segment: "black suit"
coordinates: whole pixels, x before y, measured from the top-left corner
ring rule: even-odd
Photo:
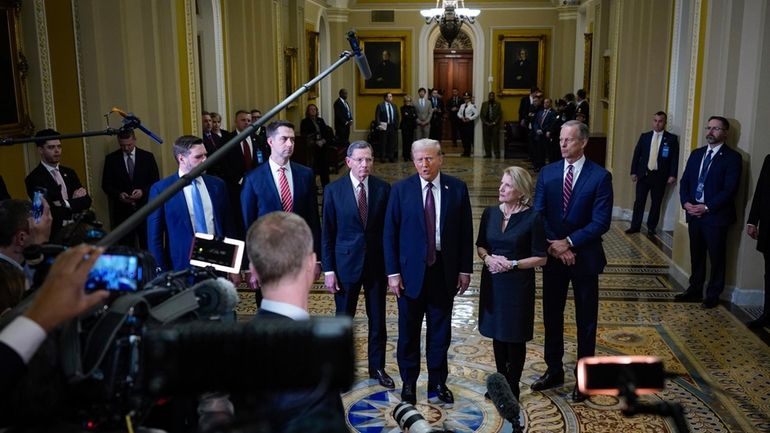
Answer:
[[[655,170],[648,170],[648,162],[653,136],[653,131],[642,133],[635,147],[631,165],[631,175],[636,177],[636,194],[631,225],[631,229],[636,230],[640,229],[648,192],[651,197],[651,205],[647,221],[647,227],[650,232],[655,232],[658,224],[663,196],[669,177],[676,178],[678,173],[679,149],[678,136],[665,131],[660,139]]]
[[[463,98],[459,96],[455,96],[450,98],[446,105],[447,110],[449,114],[449,117],[452,128],[452,139],[453,145],[457,146],[457,141],[461,134],[461,123],[460,119],[457,114],[460,107],[464,102]]]
[[[397,131],[399,123],[398,107],[395,104],[384,101],[377,105],[375,112],[375,120],[378,124],[387,123],[386,130],[380,130],[380,141],[379,146],[375,145],[375,153],[383,162],[386,158],[390,162],[395,162],[397,137]],[[387,103],[392,110],[391,114],[390,123],[388,120],[388,116]]]
[[[45,197],[50,207],[53,220],[51,231],[51,240],[59,232],[63,224],[63,221],[72,219],[74,214],[89,209],[93,200],[88,194],[79,198],[71,198],[72,194],[78,189],[83,187],[76,173],[73,169],[59,165],[59,171],[63,179],[67,189],[69,207],[66,207],[61,192],[60,187],[48,170],[42,163],[41,163],[26,176],[25,181],[28,196],[32,199],[34,195],[34,191],[36,187],[42,187],[47,189]]]
[[[763,253],[765,267],[764,280],[765,284],[763,313],[766,317],[770,312],[770,226],[770,188],[770,154],[765,158],[754,193],[751,206],[748,217],[747,223],[758,227],[757,250]]]
[[[342,432],[347,431],[344,409],[340,395],[338,390],[328,388],[322,392],[317,389],[306,389],[277,392],[258,392],[253,395],[254,399],[246,400],[255,407],[248,405],[238,412],[251,415],[256,415],[257,419],[268,421],[270,427],[269,431],[276,432],[299,432],[308,431],[331,432]],[[291,322],[292,319],[281,314],[260,308],[251,323],[255,326],[265,323]]]
[[[430,125],[430,130],[429,137],[435,140],[440,141],[442,137],[442,127],[444,111],[444,103],[440,95],[436,97],[431,96],[429,99],[431,103],[434,110],[432,114]]]
[[[0,341],[0,389],[3,390],[3,394],[10,395],[10,390],[14,388],[16,384],[26,369],[26,365],[19,354],[4,343]]]
[[[153,154],[135,147],[134,158],[134,170],[133,179],[129,178],[123,150],[119,149],[106,155],[103,169],[102,184],[102,189],[108,197],[111,225],[113,229],[128,218],[138,209],[147,203],[150,186],[159,180],[159,171]],[[146,223],[143,222],[126,235],[120,242],[126,245],[136,246],[136,242],[143,249],[147,249],[146,228]],[[132,203],[126,203],[120,200],[120,194],[125,193],[129,195],[136,189],[142,190],[142,199]]]
[[[2,201],[11,198],[8,192],[4,181],[1,175],[0,177],[0,201]]]
[[[316,117],[315,124],[312,118],[307,117],[301,120],[300,129],[301,136],[305,137],[308,147],[309,153],[312,159],[312,164],[310,164],[314,171],[314,174],[319,176],[321,181],[321,185],[325,187],[330,182],[329,173],[329,165],[327,156],[327,152],[330,148],[333,137],[333,132],[321,117]],[[320,140],[325,141],[319,147]]]
[[[386,182],[373,176],[368,176],[367,211],[367,224],[363,226],[359,211],[356,192],[349,174],[341,177],[329,185],[324,192],[322,227],[322,263],[324,272],[334,272],[341,290],[335,294],[336,314],[354,317],[360,292],[363,285],[368,323],[368,361],[370,374],[385,367],[386,329],[386,315],[385,311],[387,290],[383,249],[383,239],[384,217],[391,186]]]
[[[352,113],[349,108],[349,103],[339,98],[334,102],[334,128],[338,146],[346,146],[349,144],[350,132],[350,122],[352,122]],[[348,106],[346,107],[346,102]]]
[[[227,187],[230,206],[234,216],[236,238],[241,239],[245,239],[245,233],[248,228],[243,226],[243,221],[236,217],[242,213],[240,196],[245,176],[249,171],[266,162],[269,155],[269,149],[266,142],[262,143],[259,136],[253,135],[249,137],[250,141],[250,147],[251,163],[247,165],[245,160],[242,143],[233,146],[227,153],[220,164],[217,170],[218,175],[224,180]],[[222,142],[225,144],[239,134],[237,130],[222,136]]]

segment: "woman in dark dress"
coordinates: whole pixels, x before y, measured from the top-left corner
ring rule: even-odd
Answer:
[[[506,377],[516,398],[520,395],[519,383],[525,362],[526,342],[533,338],[533,328],[535,304],[535,267],[543,266],[546,262],[547,245],[542,218],[531,208],[533,184],[530,174],[524,168],[513,166],[504,170],[499,189],[500,204],[486,208],[482,216],[477,241],[477,252],[485,265],[482,271],[479,307],[479,330],[482,335],[493,339],[493,345],[496,369]]]
[[[312,157],[312,167],[315,173],[320,176],[321,184],[324,188],[329,182],[329,166],[326,155],[327,149],[330,145],[333,134],[322,118],[318,114],[318,107],[314,104],[309,104],[306,109],[305,116],[300,125],[300,135],[306,138],[309,152]]]
[[[404,104],[401,108],[401,120],[400,124],[402,141],[402,153],[403,161],[411,161],[411,147],[414,140],[416,125],[417,127],[417,116],[416,107],[412,104],[412,100],[411,96],[407,95],[404,98]]]

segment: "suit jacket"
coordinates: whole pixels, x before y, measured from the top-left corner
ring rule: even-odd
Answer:
[[[335,130],[339,135],[339,131],[351,128],[346,122],[352,121],[352,110],[350,113],[341,99],[342,98],[337,98],[337,99],[334,103],[334,120]],[[348,101],[348,106],[350,104]]]
[[[0,388],[7,397],[10,393],[10,390],[12,390],[18,382],[26,368],[26,366],[19,354],[4,343],[0,342]],[[5,399],[0,398],[0,402]]]
[[[415,101],[414,105],[417,112],[417,122],[425,124],[430,122],[432,114],[432,106],[430,100],[423,98],[424,103],[421,108],[420,101],[420,97]]]
[[[387,207],[383,235],[386,275],[400,274],[405,288],[405,294],[411,298],[418,297],[422,289],[426,265],[427,248],[423,196],[419,175],[415,174],[393,185]],[[457,280],[459,273],[472,273],[473,257],[473,236],[472,215],[467,185],[457,178],[441,173],[441,213],[438,228],[441,235],[441,252],[444,266],[445,280],[445,287],[449,290],[448,295],[453,296],[457,293]]]
[[[272,175],[269,163],[265,163],[250,172],[246,175],[241,193],[241,203],[244,226],[247,230],[257,218],[274,211],[282,211],[280,195]],[[294,162],[290,162],[293,187],[293,212],[304,218],[313,233],[314,241],[314,250],[319,258],[321,256],[321,234],[316,193],[315,177],[312,169]]]
[[[41,163],[27,175],[25,179],[25,183],[28,195],[32,199],[34,195],[34,189],[37,187],[43,187],[47,190],[45,197],[49,204],[53,220],[52,224],[51,237],[61,229],[63,221],[72,219],[74,213],[81,212],[90,208],[92,200],[89,194],[79,198],[71,198],[68,200],[70,207],[65,206],[61,193],[60,187],[56,182],[45,166]],[[59,171],[67,188],[68,195],[71,197],[74,191],[82,187],[82,185],[75,171],[60,164]]]
[[[482,103],[480,114],[481,121],[485,124],[491,122],[495,124],[494,126],[499,126],[499,122],[502,114],[502,110],[499,102],[495,101],[495,104],[490,104],[489,100]]]
[[[585,121],[586,125],[588,125],[590,120],[589,108],[589,104],[587,100],[583,100],[576,104],[576,114],[581,113],[585,115]]]
[[[542,136],[544,137],[546,132],[549,132],[552,125],[556,118],[556,111],[550,108],[546,113],[545,109],[539,109],[532,119],[532,128],[531,130],[533,133],[537,131],[542,131]]]
[[[180,190],[161,206],[152,212],[147,218],[148,242],[148,249],[157,261],[157,265],[164,271],[171,270],[182,270],[188,268],[190,255],[194,233],[184,193]],[[219,178],[208,175],[201,175],[205,184],[212,203],[215,226],[215,235],[231,237],[235,236],[224,182]],[[177,172],[151,185],[149,198],[152,199],[180,178]]]
[[[757,226],[759,231],[757,242],[757,249],[762,252],[766,253],[770,253],[770,213],[770,155],[766,155],[754,193],[747,221],[747,224],[751,224]]]
[[[609,230],[612,217],[613,195],[611,174],[599,165],[587,159],[573,187],[571,198],[565,213],[563,209],[563,193],[565,160],[546,165],[541,171],[537,180],[534,209],[544,217],[546,234],[547,239],[557,240],[569,237],[573,245],[572,249],[576,256],[576,263],[571,268],[574,275],[594,275],[602,272],[607,262],[602,245],[602,235]]]
[[[432,114],[432,122],[438,122],[442,121],[445,107],[444,102],[441,96],[436,97],[435,103],[433,103],[433,97],[431,96],[427,99],[431,102],[432,106],[435,110]]]
[[[150,187],[159,180],[159,171],[153,154],[135,147],[135,164],[133,181],[129,177],[123,151],[119,149],[106,155],[103,169],[102,188],[109,200],[110,217],[113,228],[147,203]],[[121,193],[130,193],[136,189],[140,189],[143,194],[142,198],[133,205],[122,202],[119,198]]]
[[[459,120],[459,116],[457,115],[457,111],[459,111],[460,106],[464,103],[464,99],[459,96],[457,97],[450,97],[446,104],[446,108],[450,115],[450,119],[455,120]],[[456,119],[454,119],[451,117],[453,114]],[[453,107],[454,108],[458,109],[453,111]]]
[[[528,123],[531,107],[532,105],[531,100],[529,95],[525,95],[520,99],[519,110],[518,109],[519,117],[519,121],[526,120]]]
[[[0,178],[0,201],[2,201],[11,198],[9,193],[8,192],[6,185],[1,175]]]
[[[388,118],[386,106],[386,102],[384,101],[376,105],[375,114],[375,121],[379,123],[388,121]],[[394,130],[398,129],[399,121],[399,109],[395,104],[391,103],[392,111],[392,122],[387,125],[388,130]]]
[[[737,194],[742,168],[742,160],[740,154],[724,143],[717,154],[712,156],[712,160],[704,182],[704,203],[710,210],[699,218],[704,225],[719,226],[726,226],[736,221],[735,206],[735,198]],[[693,151],[687,161],[680,183],[680,202],[683,208],[686,203],[697,204],[696,194],[701,163],[709,146],[707,145]],[[686,219],[688,224],[693,217],[687,213]]]
[[[322,266],[325,271],[334,271],[339,281],[354,283],[360,280],[364,273],[385,276],[383,249],[383,232],[385,212],[391,187],[387,182],[373,176],[368,176],[367,215],[367,226],[363,226],[359,213],[356,193],[349,175],[344,175],[325,187],[323,207],[322,254]],[[364,264],[369,265],[365,271]]]
[[[676,178],[678,173],[679,149],[678,136],[674,134],[664,131],[659,146],[657,160],[657,170],[666,173],[666,177],[672,177]],[[631,164],[631,175],[635,175],[639,178],[644,178],[647,174],[647,164],[651,147],[653,135],[653,131],[649,131],[641,134],[634,150],[633,158]]]

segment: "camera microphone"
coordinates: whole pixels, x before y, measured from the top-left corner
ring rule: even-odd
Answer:
[[[198,299],[199,307],[197,311],[201,317],[219,316],[232,312],[239,300],[239,297],[236,289],[232,282],[223,277],[219,277],[215,279],[206,279],[190,288],[194,291]]]
[[[367,80],[372,77],[372,72],[366,57],[364,53],[361,50],[358,39],[356,35],[355,31],[352,30],[347,33],[347,38],[353,52],[355,61],[364,79]]]
[[[512,424],[514,431],[517,431],[517,427],[520,428],[519,424],[520,406],[511,389],[505,376],[500,373],[494,373],[487,378],[487,387],[490,398],[501,416]]]

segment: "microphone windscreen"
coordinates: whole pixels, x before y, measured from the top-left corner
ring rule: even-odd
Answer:
[[[367,80],[372,77],[372,72],[368,62],[365,55],[361,54],[360,56],[355,56],[355,61],[364,79]]]
[[[202,316],[222,315],[233,310],[239,300],[237,291],[232,283],[228,280],[222,277],[214,279],[209,279],[201,281],[192,288],[199,299],[199,304],[198,313]]]
[[[498,373],[494,373],[487,378],[487,387],[489,395],[493,403],[502,417],[512,423],[519,418],[519,403],[515,397],[504,375]]]

